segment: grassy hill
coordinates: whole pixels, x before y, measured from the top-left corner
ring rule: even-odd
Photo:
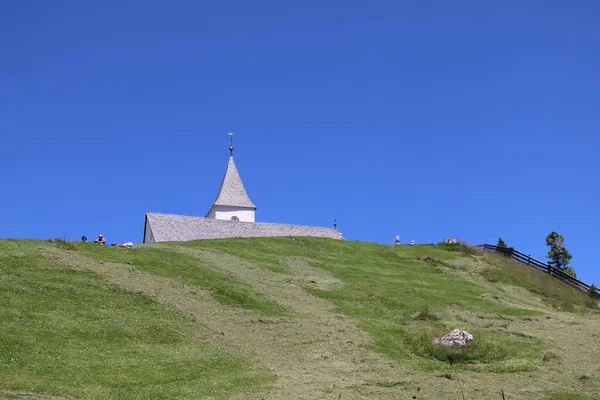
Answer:
[[[538,271],[498,256],[484,255],[466,247],[445,245],[389,246],[368,243],[309,238],[259,238],[144,245],[133,250],[61,241],[0,240],[0,398],[55,399],[231,399],[502,399],[502,391],[506,399],[600,399],[600,315],[596,301]],[[451,350],[432,344],[432,339],[457,328],[471,331],[476,338],[465,350]]]

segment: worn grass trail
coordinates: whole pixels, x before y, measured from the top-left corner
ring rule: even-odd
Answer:
[[[370,336],[358,329],[356,323],[349,317],[333,312],[333,304],[304,292],[303,285],[325,286],[340,284],[324,271],[315,271],[304,262],[296,263],[297,268],[302,274],[298,276],[276,273],[264,268],[249,264],[236,257],[209,250],[191,250],[203,263],[226,265],[226,269],[261,293],[267,294],[271,299],[297,313],[297,317],[267,317],[241,308],[222,305],[214,299],[209,291],[186,285],[171,279],[148,274],[126,264],[101,262],[73,253],[50,250],[47,255],[55,260],[75,268],[97,273],[112,283],[130,291],[149,297],[154,301],[173,308],[197,322],[198,326],[196,333],[199,338],[217,345],[231,347],[277,376],[276,388],[269,393],[253,394],[241,394],[240,398],[313,399],[335,392],[337,396],[355,394],[355,387],[362,385],[366,382],[391,381],[397,376],[398,365],[381,355],[369,350]],[[381,392],[392,391],[383,387]]]

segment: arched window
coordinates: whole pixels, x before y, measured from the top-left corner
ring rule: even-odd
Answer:
[[[232,216],[231,219],[233,221],[239,221],[239,218],[236,216]]]

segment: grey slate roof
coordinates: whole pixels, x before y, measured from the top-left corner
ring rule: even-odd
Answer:
[[[244,207],[256,209],[256,207],[249,198],[245,189],[234,161],[233,156],[230,156],[229,162],[218,193],[214,205],[240,207]]]
[[[245,222],[168,214],[146,213],[147,222],[155,242],[174,241],[187,241],[201,239],[207,239],[241,237],[299,236],[322,237],[339,239],[339,232],[332,228],[327,228],[285,224],[254,222]]]

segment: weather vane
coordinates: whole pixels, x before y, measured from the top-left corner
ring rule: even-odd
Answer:
[[[230,149],[230,154],[232,157],[233,149],[233,132],[229,132],[228,134],[230,137],[230,146],[229,151]]]

